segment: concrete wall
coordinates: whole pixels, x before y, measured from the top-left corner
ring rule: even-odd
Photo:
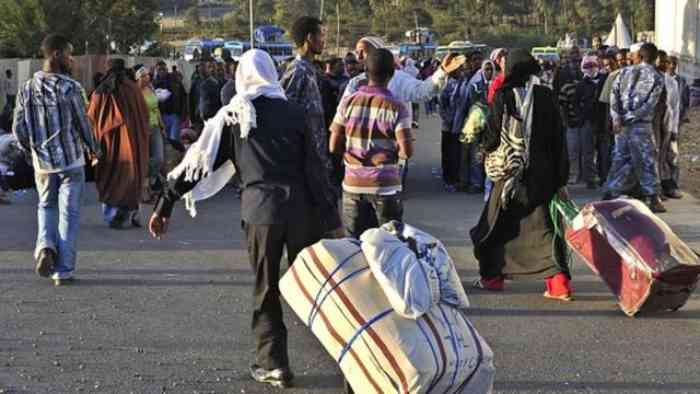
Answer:
[[[138,64],[142,64],[148,67],[153,67],[160,58],[119,56],[96,55],[76,56],[74,62],[73,78],[81,83],[87,92],[94,90],[93,81],[93,75],[98,72],[104,73],[107,68],[107,63],[110,58],[121,58],[125,60],[127,67],[132,67]],[[43,60],[39,59],[0,59],[0,71],[4,78],[4,70],[9,69],[13,70],[13,74],[17,80],[19,86],[32,77],[34,73],[42,69],[43,65]],[[191,80],[191,76],[195,68],[195,64],[187,62],[183,60],[166,60],[169,70],[174,65],[178,66],[178,70],[183,74],[185,88],[189,91]]]
[[[656,0],[656,45],[673,55],[677,56],[681,59],[680,74],[690,78],[700,78],[700,25],[699,21],[700,15],[700,0]]]

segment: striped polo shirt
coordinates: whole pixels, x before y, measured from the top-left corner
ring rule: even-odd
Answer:
[[[332,133],[344,133],[346,144],[344,157],[345,167],[345,174],[343,182],[343,190],[350,193],[384,195],[395,194],[402,190],[400,171],[398,163],[399,148],[397,142],[410,139],[411,117],[404,105],[385,88],[373,86],[362,86],[359,90],[342,101],[331,126]]]

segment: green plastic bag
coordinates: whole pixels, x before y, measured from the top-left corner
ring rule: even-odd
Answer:
[[[487,126],[488,107],[482,103],[478,102],[471,107],[471,108],[466,122],[459,137],[460,142],[464,144],[468,144],[476,142],[481,134]]]
[[[575,202],[569,199],[565,200],[561,199],[557,194],[552,200],[549,207],[550,213],[554,226],[555,234],[563,239],[565,238],[564,230],[561,226],[563,223],[566,227],[571,226],[574,220],[581,210],[575,203]]]

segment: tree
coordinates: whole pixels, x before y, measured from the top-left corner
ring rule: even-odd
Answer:
[[[198,29],[201,25],[201,20],[198,7],[194,6],[186,10],[184,18],[185,26],[192,29]]]
[[[64,35],[73,43],[76,54],[83,53],[86,48],[99,52],[104,52],[110,40],[116,42],[118,47],[126,50],[135,44],[140,43],[151,36],[156,29],[155,16],[158,9],[158,0],[59,0],[0,0],[0,39],[7,48],[29,57],[38,55],[41,42],[48,33],[56,33]]]

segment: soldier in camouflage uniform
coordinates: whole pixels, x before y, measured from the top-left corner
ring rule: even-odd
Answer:
[[[659,199],[660,185],[656,151],[657,147],[654,138],[652,123],[657,105],[664,91],[664,79],[656,69],[654,63],[657,57],[657,48],[652,44],[644,44],[640,50],[641,63],[624,69],[614,84],[611,100],[611,115],[616,136],[616,141],[611,169],[608,177],[604,199],[613,199],[629,191],[638,184],[645,203],[655,212],[666,212]]]

